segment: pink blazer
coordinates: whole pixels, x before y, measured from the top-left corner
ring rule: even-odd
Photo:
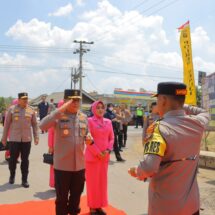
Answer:
[[[91,145],[87,145],[85,153],[85,160],[88,162],[95,162],[100,160],[97,157],[97,155],[103,151],[108,150],[113,150],[114,136],[112,125],[112,123],[109,119],[103,118],[103,123],[101,124],[96,117],[90,117],[92,118],[88,118],[88,124],[89,130],[94,140],[94,143]],[[109,155],[108,153],[105,160],[108,161],[109,159]]]

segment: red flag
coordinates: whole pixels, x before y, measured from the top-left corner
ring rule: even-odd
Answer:
[[[189,21],[189,19],[186,23],[176,29],[180,30],[178,31],[182,30],[182,29],[190,24]]]

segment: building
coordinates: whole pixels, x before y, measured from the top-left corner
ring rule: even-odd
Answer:
[[[142,92],[137,92],[133,90],[129,90],[127,91],[117,88],[114,90],[114,94],[97,94],[96,92],[92,92],[93,97],[97,100],[102,100],[105,104],[109,103],[113,103],[114,104],[119,105],[123,103],[127,105],[127,106],[131,111],[133,114],[138,104],[140,104],[148,111],[150,106],[153,101],[156,101],[156,98],[153,98],[152,95],[156,93],[150,92],[146,92],[148,91]]]

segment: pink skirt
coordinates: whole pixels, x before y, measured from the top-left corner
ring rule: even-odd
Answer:
[[[88,206],[91,208],[99,208],[106,207],[108,204],[107,184],[107,178],[108,166],[108,162],[106,161],[101,161],[97,162],[86,162],[86,180],[87,194]]]

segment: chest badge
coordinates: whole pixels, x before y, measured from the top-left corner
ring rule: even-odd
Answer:
[[[68,135],[69,134],[69,130],[68,129],[64,129],[63,133],[65,134],[63,135]]]
[[[15,121],[18,121],[19,117],[15,117]]]

